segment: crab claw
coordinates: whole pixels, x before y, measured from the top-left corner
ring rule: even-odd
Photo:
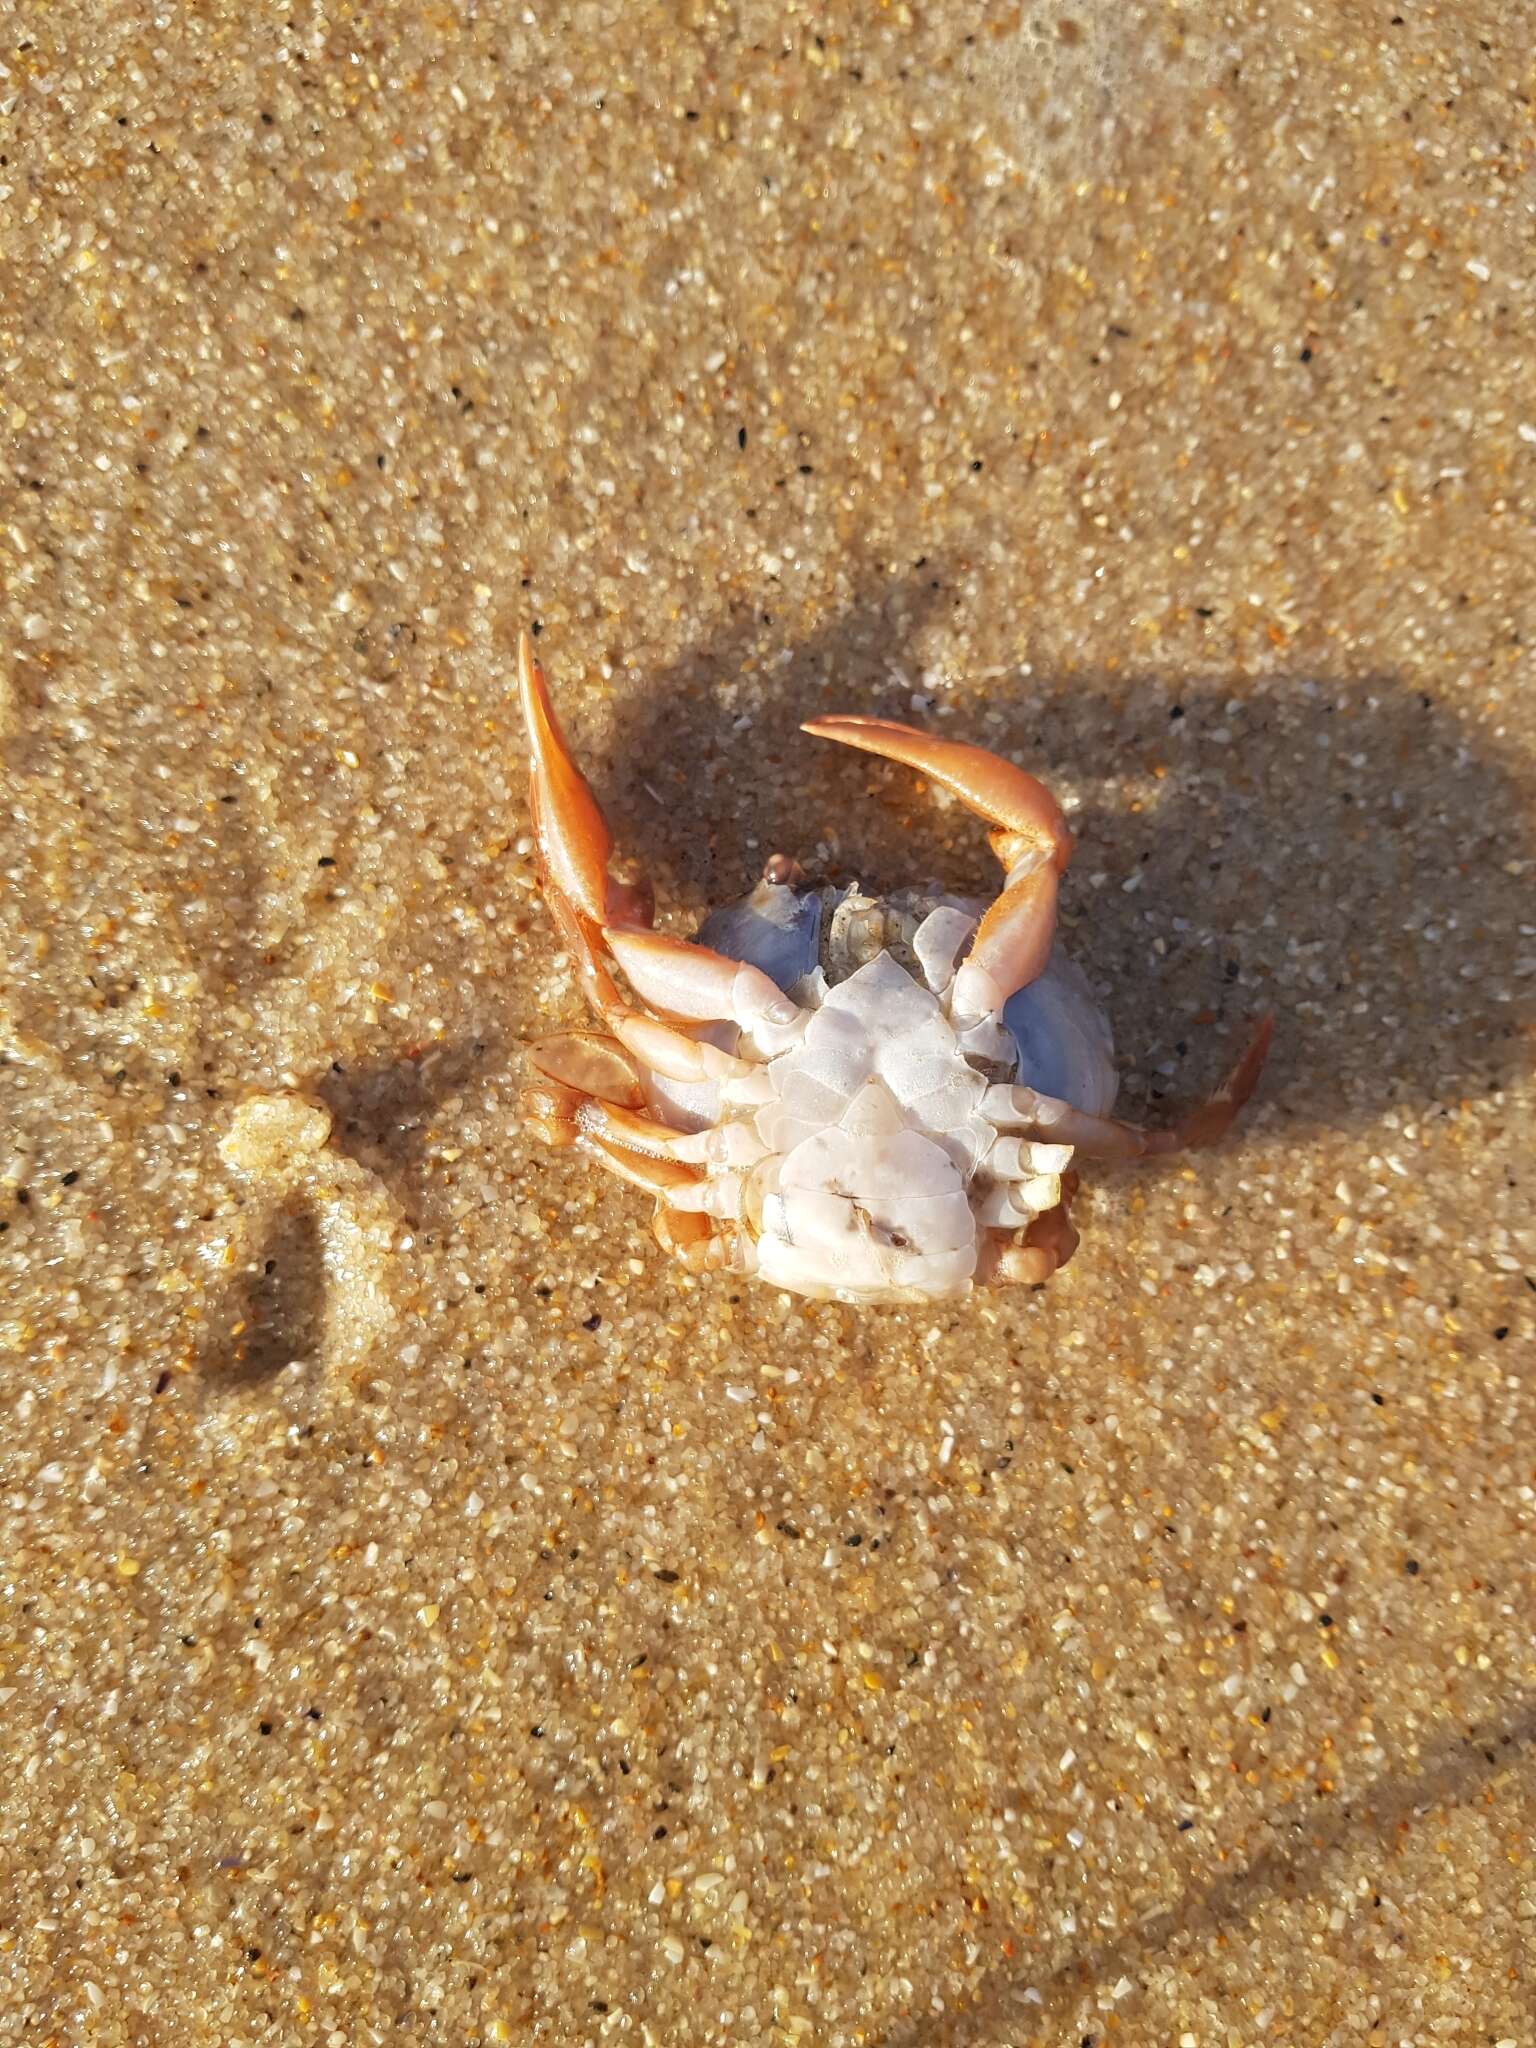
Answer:
[[[766,1055],[797,1037],[805,1024],[801,1013],[759,969],[650,930],[654,904],[649,884],[620,882],[608,870],[613,843],[602,811],[570,752],[553,709],[544,673],[525,630],[517,648],[519,689],[530,752],[530,801],[546,902],[560,939],[568,950],[588,1002],[608,1027],[605,1034],[565,1033],[534,1047],[534,1064],[547,1080],[579,1086],[598,1099],[629,1108],[645,1098],[640,1069],[685,1085],[737,1080],[747,1064],[721,1046],[632,1006],[618,991],[610,966],[617,959],[641,1000],[674,1017],[710,1024],[735,1024]],[[568,1119],[536,1104],[531,1112],[562,1142],[569,1143]],[[769,867],[776,880],[799,880],[799,869],[784,856],[775,856]]]
[[[955,975],[952,999],[954,1011],[967,1018],[996,1014],[1017,990],[1036,978],[1049,960],[1054,935],[1058,879],[1070,860],[1072,843],[1060,805],[1034,776],[984,750],[927,734],[893,721],[851,716],[836,716],[807,722],[803,731],[896,761],[934,780],[995,827],[989,841],[1008,874],[1005,888],[983,918],[970,951]]]
[[[608,916],[606,867],[612,852],[612,840],[598,802],[574,761],[554,713],[543,669],[535,654],[530,634],[524,629],[518,642],[518,675],[521,704],[530,746],[530,801],[540,854],[550,880],[590,921],[601,924]]]
[[[554,713],[543,669],[527,629],[520,632],[518,648],[519,695],[530,746],[530,807],[541,861],[550,884],[589,921],[597,926],[611,920],[648,925],[651,913],[649,888],[622,884],[607,873],[613,846],[608,826],[591,788],[576,765]]]
[[[810,735],[837,741],[900,763],[938,782],[974,812],[999,828],[998,837],[1010,843],[997,849],[1006,867],[1027,850],[1047,849],[1059,873],[1069,862],[1073,845],[1060,806],[1041,782],[1024,770],[980,748],[934,736],[891,720],[839,714],[805,723],[801,729]]]

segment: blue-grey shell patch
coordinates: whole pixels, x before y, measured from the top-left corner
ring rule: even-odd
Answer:
[[[761,881],[748,897],[713,911],[696,934],[698,942],[730,958],[757,966],[785,993],[817,967],[823,906],[821,891]]]

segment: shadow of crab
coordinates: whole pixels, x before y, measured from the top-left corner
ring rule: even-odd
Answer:
[[[1497,1091],[1526,1064],[1536,998],[1529,934],[1535,795],[1494,759],[1454,706],[1393,681],[1261,680],[1236,695],[1224,685],[1101,677],[1009,678],[946,692],[947,718],[922,699],[911,644],[943,597],[940,573],[896,579],[787,650],[775,651],[772,625],[753,613],[622,701],[602,754],[585,756],[622,851],[643,861],[683,917],[746,892],[770,851],[794,852],[822,880],[859,880],[875,891],[930,878],[987,896],[999,883],[979,821],[927,802],[910,774],[820,745],[797,730],[803,719],[835,709],[925,723],[1017,757],[1071,802],[1078,847],[1062,901],[1071,947],[1102,993],[1129,1068],[1121,1114],[1156,1119],[1164,1097],[1188,1102],[1215,1082],[1250,1016],[1272,1006],[1278,1031],[1263,1098],[1283,1105],[1292,1129],[1336,1127]]]
[[[706,640],[657,675],[640,678],[620,697],[602,750],[578,743],[577,752],[613,828],[617,851],[646,867],[667,896],[706,908],[746,893],[769,854],[782,849],[809,863],[819,840],[836,846],[831,872],[851,879],[860,861],[884,861],[891,885],[915,879],[902,859],[907,838],[898,821],[911,806],[912,787],[891,785],[884,804],[861,801],[863,765],[799,732],[802,720],[845,708],[914,721],[914,643],[952,602],[941,565],[925,563],[872,581],[869,594],[787,645],[771,612],[743,607]],[[986,856],[978,827],[975,869],[980,875]],[[558,649],[554,649],[556,701],[560,700]]]
[[[315,1082],[315,1092],[335,1117],[334,1141],[340,1151],[373,1173],[391,1190],[413,1224],[436,1224],[440,1174],[434,1177],[433,1138],[451,1136],[454,1114],[444,1109],[459,1093],[476,1100],[503,1057],[500,1035],[489,1030],[478,1038],[343,1066],[337,1062]]]

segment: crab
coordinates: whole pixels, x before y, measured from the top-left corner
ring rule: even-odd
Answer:
[[[794,857],[775,853],[748,897],[711,913],[691,941],[653,928],[652,889],[613,874],[610,830],[559,728],[543,670],[526,631],[519,643],[519,688],[530,748],[530,806],[545,903],[602,1029],[563,1030],[534,1044],[523,1110],[533,1131],[555,1147],[575,1146],[655,1198],[655,1236],[691,1270],[749,1274],[795,1295],[857,1303],[937,1303],[985,1284],[1039,1286],[1070,1258],[1079,1241],[1068,1214],[1078,1181],[1073,1159],[1140,1160],[1216,1144],[1253,1091],[1270,1045],[1271,1019],[1260,1019],[1237,1066],[1214,1096],[1169,1129],[1148,1131],[1111,1117],[1118,1084],[1110,1030],[1089,986],[1056,937],[1058,889],[1073,847],[1060,806],[1034,775],[977,747],[875,717],[823,716],[802,729],[914,769],[985,820],[1006,881],[991,905],[925,887],[882,896],[811,882]]]

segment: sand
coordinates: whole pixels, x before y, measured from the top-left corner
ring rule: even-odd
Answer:
[[[783,2048],[1180,2048],[1536,2042],[1536,1255],[1530,1158],[1536,904],[1536,153],[1527,9],[1514,1],[1031,8],[501,5],[155,8],[79,0],[11,12],[0,79],[3,768],[0,2039],[53,2044],[783,2044]],[[639,1196],[531,1143],[517,1119],[524,1038],[580,1014],[531,866],[509,650],[528,619],[613,823],[680,930],[784,846],[830,878],[988,886],[984,835],[895,772],[797,734],[816,711],[894,714],[1015,754],[1062,793],[1080,838],[1065,919],[1117,1029],[1127,1114],[1163,1118],[1211,1084],[1266,1005],[1278,1042],[1260,1100],[1219,1154],[1089,1178],[1078,1258],[1042,1294],[987,1294],[931,1314],[808,1305],[666,1264]]]

